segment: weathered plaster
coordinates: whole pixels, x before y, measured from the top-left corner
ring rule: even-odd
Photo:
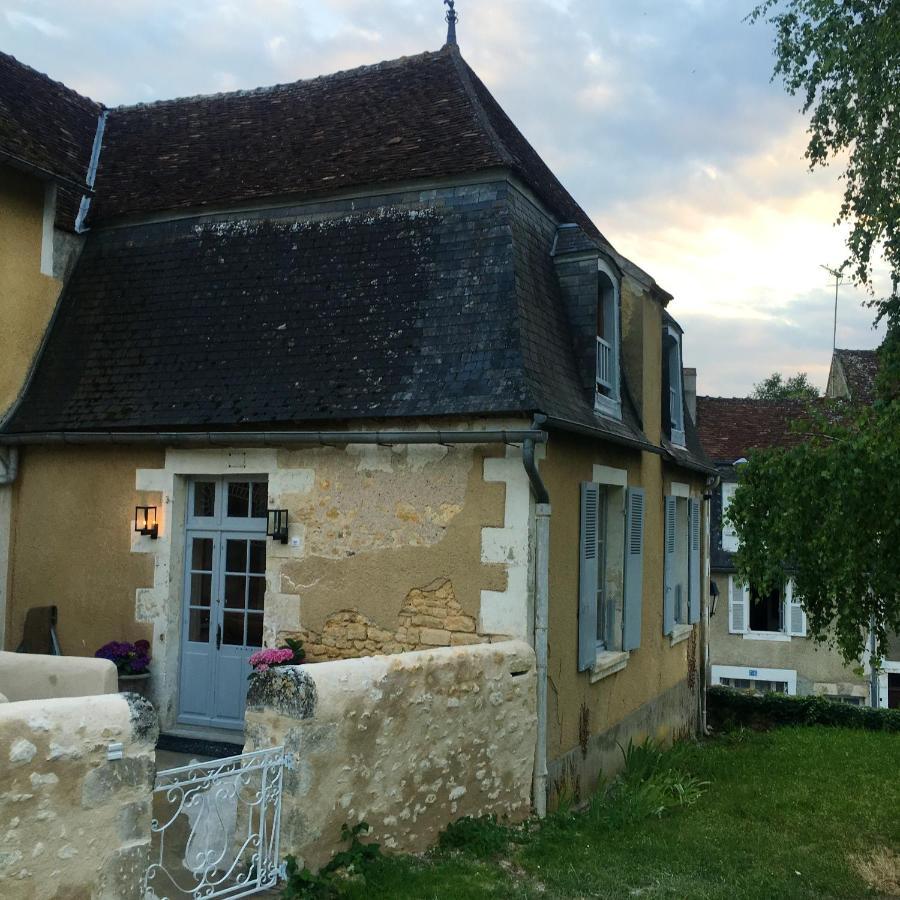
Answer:
[[[5,637],[8,608],[8,593],[10,569],[9,560],[11,541],[12,507],[12,485],[1,485],[0,490],[0,648],[5,647]]]
[[[67,697],[80,697],[114,693],[118,692],[118,679],[116,665],[109,660],[86,657],[31,655],[0,651],[0,691],[10,702]]]
[[[460,817],[491,815],[516,821],[528,816],[535,736],[535,671],[533,650],[521,641],[330,662],[296,668],[275,669],[254,678],[249,692],[246,727],[247,751],[282,744],[293,754],[295,770],[286,772],[282,814],[282,850],[317,870],[342,846],[341,826],[366,821],[372,828],[372,839],[393,851],[420,851],[430,846],[448,823]]]
[[[138,900],[142,897],[141,878],[149,860],[151,807],[156,731],[153,710],[145,701],[125,695],[114,694],[92,697],[23,701],[0,705],[0,821],[3,825],[0,855],[0,895],[7,900],[49,900],[62,897],[88,897],[103,900]],[[107,748],[112,742],[123,743],[123,759],[108,761]],[[140,720],[146,727],[136,730],[134,707],[141,706]],[[122,811],[127,808],[132,814],[123,818]]]

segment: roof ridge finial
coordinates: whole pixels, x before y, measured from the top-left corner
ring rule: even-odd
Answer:
[[[448,24],[448,28],[446,45],[457,46],[456,28],[456,24],[458,20],[458,15],[455,10],[455,0],[444,0],[444,4],[449,8],[445,17]]]

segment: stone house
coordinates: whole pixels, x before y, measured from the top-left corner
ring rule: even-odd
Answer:
[[[0,605],[7,649],[17,645],[29,607],[55,603],[63,653],[87,656],[106,641],[148,639],[154,651],[150,692],[164,732],[187,734],[198,728],[241,734],[249,657],[255,648],[299,635],[313,661],[517,639],[531,643],[537,656],[536,807],[561,791],[584,795],[619,757],[616,741],[690,733],[700,715],[707,565],[705,487],[711,474],[685,401],[681,329],[667,310],[673,297],[612,245],[538,156],[451,43],[441,50],[272,88],[114,108],[97,104],[0,55],[0,215],[14,223],[0,243],[3,313],[0,448]]]
[[[805,415],[805,401],[777,401],[699,396],[697,400],[697,421],[703,448],[716,465],[721,481],[712,494],[710,525],[710,557],[713,594],[709,631],[710,683],[730,686],[741,690],[776,691],[793,695],[821,694],[860,706],[869,703],[869,676],[862,665],[848,666],[834,647],[814,643],[807,634],[806,616],[800,604],[794,602],[791,581],[768,594],[742,584],[736,575],[732,554],[739,547],[736,532],[724,518],[738,482],[738,467],[754,450],[791,446],[803,438],[790,430],[793,423]]]

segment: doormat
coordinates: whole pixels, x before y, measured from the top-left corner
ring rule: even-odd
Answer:
[[[219,759],[243,754],[243,745],[235,743],[161,733],[157,742],[156,749],[166,751]]]

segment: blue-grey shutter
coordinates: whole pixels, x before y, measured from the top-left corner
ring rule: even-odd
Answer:
[[[700,620],[701,604],[701,574],[700,570],[701,544],[701,509],[699,500],[691,498],[690,503],[689,565],[689,623],[695,623]]]
[[[643,580],[643,546],[645,494],[643,488],[631,488],[626,491],[626,516],[624,588],[623,650],[633,650],[640,647]]]
[[[663,615],[663,630],[665,635],[670,635],[674,632],[675,622],[675,567],[677,499],[673,496],[665,496],[664,501],[664,592]]]
[[[596,661],[597,633],[598,548],[598,519],[599,485],[584,481],[581,485],[581,497],[579,586],[578,645],[578,670],[584,671],[593,667]]]

